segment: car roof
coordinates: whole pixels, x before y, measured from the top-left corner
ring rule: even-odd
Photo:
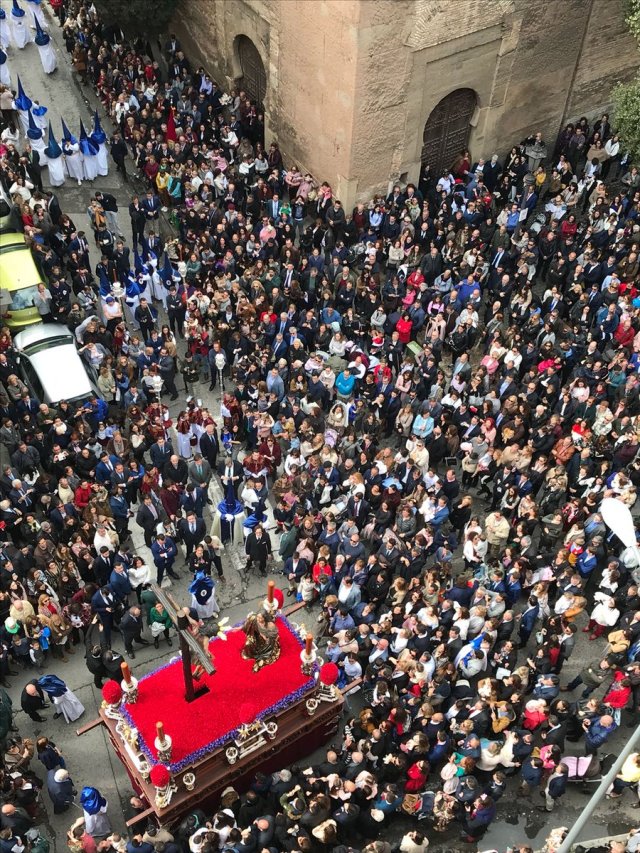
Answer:
[[[39,324],[23,330],[14,337],[13,345],[15,349],[22,351],[27,350],[29,346],[45,340],[64,336],[69,338],[71,343],[73,339],[73,335],[65,325],[52,323]]]
[[[83,364],[73,344],[68,343],[35,353],[29,360],[34,368],[48,398],[55,403],[63,399],[72,400],[81,397],[93,396],[94,392]]]
[[[8,246],[19,245],[26,246],[25,238],[23,234],[19,232],[6,232],[1,234],[0,235],[0,248]]]

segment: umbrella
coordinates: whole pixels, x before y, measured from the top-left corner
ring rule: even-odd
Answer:
[[[14,101],[16,109],[22,111],[26,111],[30,109],[33,103],[31,99],[26,95],[19,76],[18,76],[17,80],[18,90],[18,96]]]
[[[46,157],[49,159],[56,159],[62,155],[61,149],[55,138],[52,128],[51,123],[49,123],[48,138],[48,145],[44,152]]]

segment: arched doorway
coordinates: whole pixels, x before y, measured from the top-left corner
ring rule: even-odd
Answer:
[[[265,67],[259,52],[252,40],[243,34],[237,37],[236,45],[237,53],[241,71],[241,75],[237,84],[244,89],[250,98],[262,107],[266,93],[267,84]]]
[[[431,112],[424,128],[422,154],[421,159],[423,164],[429,165],[433,176],[438,177],[443,170],[450,167],[461,150],[467,147],[470,133],[470,124],[477,102],[476,93],[471,89],[466,88],[454,91],[441,100]]]

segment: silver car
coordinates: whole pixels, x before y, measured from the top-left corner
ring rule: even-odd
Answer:
[[[55,324],[41,324],[27,328],[16,335],[13,342],[21,377],[32,393],[41,402],[55,404],[62,400],[73,402],[82,402],[94,396],[100,397],[94,378],[89,375],[88,369],[78,352],[73,335],[66,326]]]

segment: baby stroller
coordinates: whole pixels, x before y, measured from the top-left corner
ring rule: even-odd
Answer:
[[[581,785],[581,789],[583,793],[592,793],[592,789],[589,785],[598,784],[602,781],[602,777],[606,774],[613,764],[615,760],[615,756],[610,754],[605,754],[600,759],[597,755],[575,756],[563,756],[562,763],[566,765],[569,770],[567,780],[570,783],[577,783]]]

